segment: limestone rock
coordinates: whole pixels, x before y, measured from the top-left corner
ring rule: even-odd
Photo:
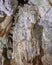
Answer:
[[[40,21],[40,23],[43,27],[43,35],[42,40],[42,44],[44,48],[44,49],[46,49],[51,46],[52,46],[52,33],[51,35],[52,31],[52,8],[50,8],[49,12],[45,15],[45,19]],[[44,47],[44,46],[45,46],[46,47]]]
[[[19,14],[18,20],[16,20],[16,23],[13,34],[13,41],[14,39],[13,44],[13,58],[15,58],[15,60],[17,63],[17,65],[21,65],[28,63],[28,61],[32,61],[35,56],[39,54],[39,51],[37,46],[36,45],[40,46],[37,44],[39,43],[35,37],[32,36],[34,36],[32,32],[33,32],[33,28],[35,24],[37,19],[36,20],[37,12],[39,10],[36,10],[36,6],[34,6],[30,4],[31,5],[25,4],[23,7],[19,6],[19,11],[18,16]],[[34,41],[33,39],[34,37]],[[38,49],[38,53],[37,51]],[[37,35],[37,34],[36,33],[36,35]],[[36,52],[37,52],[37,53],[36,54]],[[18,63],[19,63],[20,64],[18,64]]]
[[[52,65],[52,56],[48,54],[44,56],[43,57],[42,59],[43,65]]]
[[[6,1],[0,0],[0,11],[6,12],[4,13],[7,14],[9,16],[13,14],[13,12],[15,9],[17,5],[17,0],[13,1],[15,0],[4,0]],[[1,14],[0,13],[0,15],[1,15]]]
[[[46,18],[44,17],[51,7],[48,1],[46,0],[41,0],[39,7],[38,5],[40,15],[42,18]]]
[[[12,33],[13,33],[13,51],[11,63],[13,65],[35,65],[33,64],[37,65],[40,65],[40,61],[42,65],[52,65],[52,61],[51,63],[52,57],[52,0],[40,0],[42,1],[38,0],[29,0],[28,4],[25,4],[22,8],[20,5],[18,6],[19,10],[15,16],[15,25],[14,29]],[[2,21],[6,21],[5,18],[6,15],[9,16],[13,15],[13,12],[16,8],[18,4],[16,3],[18,3],[17,0],[0,0],[0,19],[1,17],[0,22],[1,22],[3,23],[2,26],[3,27],[5,27],[8,29],[10,27],[12,23],[8,25],[10,26],[8,28],[8,26],[6,27],[5,24],[7,25],[6,22],[4,22],[4,23]],[[2,43],[5,44],[7,44],[7,41],[5,37],[3,37],[2,39],[1,37],[0,43],[0,47],[1,45],[0,49],[1,53],[0,51],[0,57],[2,57],[3,46]],[[7,53],[7,54],[10,60],[11,57],[11,53],[9,49]],[[32,59],[36,59],[33,61],[36,63],[31,62],[34,60]],[[10,18],[6,19],[10,21]],[[37,9],[36,4],[38,7],[38,9]],[[40,21],[39,18],[39,14],[40,16]],[[39,12],[38,10],[39,9]]]

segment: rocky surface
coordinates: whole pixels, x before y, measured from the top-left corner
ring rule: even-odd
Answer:
[[[43,65],[52,65],[52,55],[47,54],[43,56],[42,59]]]
[[[37,40],[35,38],[34,40],[36,40],[36,41],[34,41],[33,40],[32,38],[33,34],[32,35],[33,30],[32,32],[35,22],[36,24],[36,18],[35,18],[37,14],[36,15],[37,9],[35,12],[35,7],[37,6],[34,6],[26,4],[25,6],[24,4],[24,7],[19,6],[19,14],[18,12],[19,16],[18,21],[16,20],[17,23],[16,23],[13,34],[13,40],[14,38],[13,47],[13,55],[15,56],[13,56],[15,59],[17,63],[17,64],[18,65],[22,65],[26,63],[26,62],[29,63],[27,62],[33,59],[33,57],[37,56],[36,55],[37,49],[35,48],[36,42]],[[32,27],[32,25],[33,25],[33,26]],[[38,43],[37,42],[37,44],[38,44]],[[19,62],[17,62],[17,61],[18,61]]]
[[[39,7],[42,7],[42,11],[41,9],[39,10],[40,12],[41,17],[40,22],[39,24],[43,26],[43,30],[42,43],[42,47],[44,50],[44,54],[45,56],[44,55],[42,59],[45,59],[43,61],[43,65],[52,65],[51,60],[52,58],[51,54],[52,55],[51,51],[52,53],[52,33],[51,35],[52,31],[52,6],[48,3],[50,2],[46,1],[47,5],[44,4],[44,3]],[[43,17],[42,15],[43,12]],[[42,6],[43,4],[43,8]],[[45,1],[44,0],[44,2],[45,2]],[[44,12],[45,12],[45,13],[44,14]],[[46,55],[47,54],[49,55]]]
[[[0,13],[1,11],[0,16],[4,17],[3,16],[2,11],[9,16],[13,14],[13,12],[17,5],[17,0],[13,1],[15,0],[0,0]],[[7,5],[7,6],[6,7],[6,5]]]
[[[17,9],[15,16],[14,14],[14,16],[15,22],[15,26],[13,32],[12,30],[13,36],[13,51],[11,63],[13,65],[35,65],[33,64],[38,65],[52,65],[52,60],[51,62],[52,58],[52,0],[29,0],[29,4],[25,4],[24,7],[20,6],[18,6],[19,12]],[[3,23],[6,18],[6,16],[10,16],[13,15],[13,13],[15,10],[17,5],[18,5],[17,2],[18,4],[17,0],[13,1],[15,0],[0,0],[0,26],[2,21]],[[7,44],[7,39],[5,38],[10,38],[10,36],[6,37],[7,36],[3,37],[5,36],[2,37],[4,38],[0,37],[0,47],[1,45],[0,50],[1,50],[0,55],[1,55],[0,57],[2,60],[1,56],[2,58],[3,44],[5,44],[3,45]],[[11,57],[11,51],[9,50],[8,49],[9,53],[7,51],[7,53],[10,59]],[[7,27],[9,27],[8,25]],[[11,42],[10,43],[11,45]]]
[[[39,61],[38,60],[38,57],[39,59],[40,60],[42,59],[40,58],[39,57],[40,54],[41,58],[43,54],[43,50],[41,46],[42,45],[42,41],[40,40],[42,40],[42,36],[43,28],[42,26],[38,24],[38,20],[39,18],[37,6],[36,6],[32,4],[31,3],[30,1],[28,6],[28,4],[23,5],[25,6],[23,7],[19,6],[19,10],[18,14],[19,16],[17,21],[16,19],[16,24],[14,29],[13,36],[14,41],[13,44],[13,58],[14,58],[16,63],[18,64],[16,65],[21,65],[25,64],[28,65],[30,63],[31,64],[32,63],[34,65],[34,63],[35,62],[36,62],[35,64],[37,64],[41,61]],[[37,56],[37,59],[37,60],[36,59],[35,61],[36,58],[35,57]],[[35,60],[33,62],[33,59]],[[38,61],[37,63],[36,60],[37,61]]]

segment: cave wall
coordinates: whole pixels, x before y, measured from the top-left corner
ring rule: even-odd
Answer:
[[[10,38],[8,34],[3,36],[4,37],[0,37],[1,42],[0,40],[1,51],[0,54],[1,56],[0,56],[2,60],[2,54],[3,49],[2,49],[5,44],[9,45],[12,49],[13,47],[13,53],[10,51],[12,50],[8,50],[9,52],[9,57],[11,52],[12,54],[12,58],[11,63],[13,65],[24,65],[22,64],[31,65],[29,64],[34,65],[34,64],[37,65],[35,64],[40,65],[40,64],[43,65],[52,65],[52,61],[51,63],[52,57],[52,0],[29,0],[29,4],[31,5],[26,4],[28,5],[25,4],[24,7],[23,7],[20,2],[20,5],[19,5],[17,0],[13,1],[15,0],[0,0],[0,24],[1,26],[1,22],[8,21],[7,24],[8,25],[8,22],[9,22],[7,18],[8,18],[8,16],[12,19],[9,20],[13,19],[12,21],[15,21],[15,23],[11,23],[10,26],[8,26],[7,27],[7,28],[10,27],[10,33],[11,33],[14,35],[12,36],[13,42],[10,41],[12,40],[9,40],[11,44],[12,43],[13,44],[11,47],[10,44],[8,44],[7,38],[8,39]],[[11,26],[12,25],[14,24],[15,25],[14,28],[12,27]],[[15,18],[12,18],[10,17],[11,15]],[[0,30],[0,36],[2,32]],[[24,39],[24,41],[20,41],[23,39]],[[2,25],[4,28],[5,26],[3,26],[4,23]],[[23,28],[26,28],[24,31]],[[25,51],[22,50],[26,49],[25,50]],[[25,19],[28,18],[27,20]],[[29,30],[28,28],[29,26]],[[12,32],[11,30],[12,28]],[[23,63],[22,61],[23,59]],[[26,27],[23,27],[24,26]]]

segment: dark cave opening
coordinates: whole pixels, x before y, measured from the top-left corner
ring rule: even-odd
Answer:
[[[18,0],[18,4],[20,5],[20,4],[24,5],[24,4],[28,3],[28,0]]]

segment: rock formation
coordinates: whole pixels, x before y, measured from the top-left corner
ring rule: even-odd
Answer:
[[[5,65],[6,63],[7,62],[11,63],[11,65],[52,65],[52,60],[51,62],[52,58],[52,0],[28,0],[30,1],[26,0],[0,0],[0,65],[4,64],[2,63],[3,61]],[[4,53],[3,47],[4,49],[6,46],[7,51],[7,61],[6,61],[6,57],[4,57],[6,54],[2,54]],[[12,54],[12,59],[11,57]]]

